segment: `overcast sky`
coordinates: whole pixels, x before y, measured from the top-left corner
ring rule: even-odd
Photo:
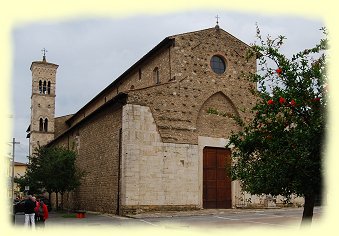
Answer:
[[[16,146],[16,161],[27,162],[28,146],[28,139],[26,139],[26,130],[30,123],[31,74],[30,67],[32,61],[42,60],[42,49],[47,48],[47,61],[59,65],[56,83],[56,117],[74,113],[78,110],[162,40],[167,36],[209,28],[216,25],[215,15],[219,15],[219,26],[226,31],[248,44],[255,43],[256,22],[261,29],[263,35],[269,34],[273,36],[284,35],[288,38],[283,51],[290,55],[305,48],[312,47],[322,36],[320,29],[325,24],[321,18],[303,18],[296,16],[277,16],[253,15],[239,12],[215,11],[186,11],[173,14],[155,15],[137,15],[126,18],[81,18],[70,20],[35,22],[15,27],[12,32],[13,47],[14,53],[12,89],[13,125],[13,135],[20,144]]]

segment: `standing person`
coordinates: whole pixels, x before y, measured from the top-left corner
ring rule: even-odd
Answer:
[[[36,220],[37,226],[45,227],[45,221],[48,217],[48,209],[46,204],[40,199],[38,199],[35,210],[36,216]]]
[[[27,228],[30,222],[32,228],[35,229],[35,211],[36,203],[31,195],[29,195],[24,204],[25,221],[24,226]]]

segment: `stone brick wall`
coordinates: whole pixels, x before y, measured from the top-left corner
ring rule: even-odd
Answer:
[[[30,154],[33,154],[38,147],[41,146],[45,145],[49,142],[54,139],[54,133],[50,132],[44,132],[32,131],[30,137]]]
[[[65,195],[64,200],[65,208],[74,209],[84,209],[90,211],[98,212],[117,213],[118,206],[119,154],[119,134],[121,127],[121,122],[122,112],[121,108],[109,106],[97,113],[82,123],[77,127],[57,141],[54,145],[61,145],[74,150],[78,152],[77,165],[80,169],[85,170],[86,174],[79,188],[74,192]]]
[[[250,115],[246,109],[254,105],[254,97],[249,93],[248,89],[257,86],[253,83],[249,83],[245,78],[248,73],[256,71],[256,58],[246,59],[246,50],[250,49],[246,44],[221,29],[210,28],[205,30],[177,35],[168,37],[176,41],[173,46],[161,50],[147,60],[140,64],[123,79],[118,83],[92,101],[78,114],[74,118],[73,125],[80,121],[100,106],[114,97],[120,92],[129,92],[137,97],[132,102],[139,104],[146,104],[150,106],[157,122],[160,126],[160,133],[163,139],[174,135],[168,134],[168,127],[172,127],[172,124],[160,124],[159,118],[163,117],[161,113],[164,113],[174,117],[169,119],[183,128],[183,130],[194,128],[202,104],[210,97],[219,92],[223,93],[225,97],[233,107],[231,112],[237,111],[243,118],[248,119]],[[226,72],[221,75],[214,73],[210,66],[210,60],[213,55],[217,55],[221,56],[225,59],[227,67]],[[160,85],[156,85],[153,72],[156,67],[159,69]],[[185,141],[171,137],[167,141],[180,142],[191,142],[192,139]],[[175,81],[175,83],[167,86],[169,81]]]
[[[44,80],[52,82],[51,83],[51,94],[55,95],[56,87],[56,74],[58,66],[58,65],[51,63],[39,61],[35,61],[34,63],[33,61],[30,68],[32,72],[32,94],[39,94],[39,80],[45,81]]]
[[[106,96],[101,96],[95,100],[95,102],[88,104],[85,109],[83,109],[78,113],[73,115],[75,116],[71,118],[74,119],[71,125],[72,126],[73,126],[80,122],[87,117],[93,112],[108,101],[107,97],[108,95]],[[114,96],[111,97],[113,97],[118,94],[116,92],[112,92],[114,93]]]
[[[48,120],[48,131],[53,133],[54,131],[54,124],[55,104],[55,99],[53,95],[49,95],[45,94],[47,95],[33,95],[32,97],[31,114],[32,112],[31,130],[34,131],[39,131],[39,119],[41,118],[45,119],[46,117]]]
[[[65,122],[71,117],[74,115],[65,115],[67,116],[57,117],[54,119],[54,136],[57,137],[63,133],[69,128],[66,124]]]
[[[256,58],[248,60],[244,57],[248,46],[224,31],[212,28],[205,30],[175,36],[175,45],[171,50],[171,73],[173,78],[169,81],[158,85],[129,91],[129,103],[149,106],[155,119],[162,141],[167,142],[197,144],[199,135],[223,138],[227,138],[232,130],[236,132],[239,128],[231,118],[206,114],[209,107],[225,113],[238,115],[246,121],[251,117],[250,109],[255,103],[255,97],[249,92],[249,88],[255,88],[255,84],[247,81],[244,76],[256,70]],[[226,60],[227,70],[221,75],[214,73],[210,67],[210,60],[213,55],[220,55]],[[157,62],[161,65],[167,65]]]
[[[169,48],[159,52],[159,53],[153,56],[151,60],[139,66],[139,68],[120,84],[118,90],[121,91],[125,91],[149,87],[155,85],[156,82],[153,73],[154,69],[157,67],[159,71],[159,75],[160,83],[168,82],[171,78],[171,60],[170,62],[171,54],[171,49]]]

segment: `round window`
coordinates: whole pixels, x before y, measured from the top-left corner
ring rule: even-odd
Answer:
[[[226,69],[226,65],[224,59],[222,57],[214,55],[215,56],[212,56],[210,63],[210,65],[213,71],[218,74],[222,74],[224,73]]]

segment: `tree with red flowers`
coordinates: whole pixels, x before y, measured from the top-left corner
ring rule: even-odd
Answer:
[[[274,39],[269,36],[264,40],[257,27],[257,36],[260,41],[259,45],[252,45],[250,56],[260,55],[258,73],[250,75],[250,80],[258,84],[258,90],[253,91],[258,97],[258,101],[252,110],[253,114],[253,120],[246,124],[240,120],[238,124],[242,126],[242,131],[231,135],[229,145],[232,149],[233,165],[231,169],[232,178],[241,181],[243,190],[253,194],[265,194],[289,196],[293,194],[304,197],[305,201],[302,222],[303,223],[312,221],[315,198],[323,193],[323,164],[326,123],[327,95],[326,57],[327,39],[322,39],[317,45],[310,49],[306,49],[288,58],[279,51],[286,37],[280,36]],[[326,36],[325,28],[323,29],[324,35]]]

